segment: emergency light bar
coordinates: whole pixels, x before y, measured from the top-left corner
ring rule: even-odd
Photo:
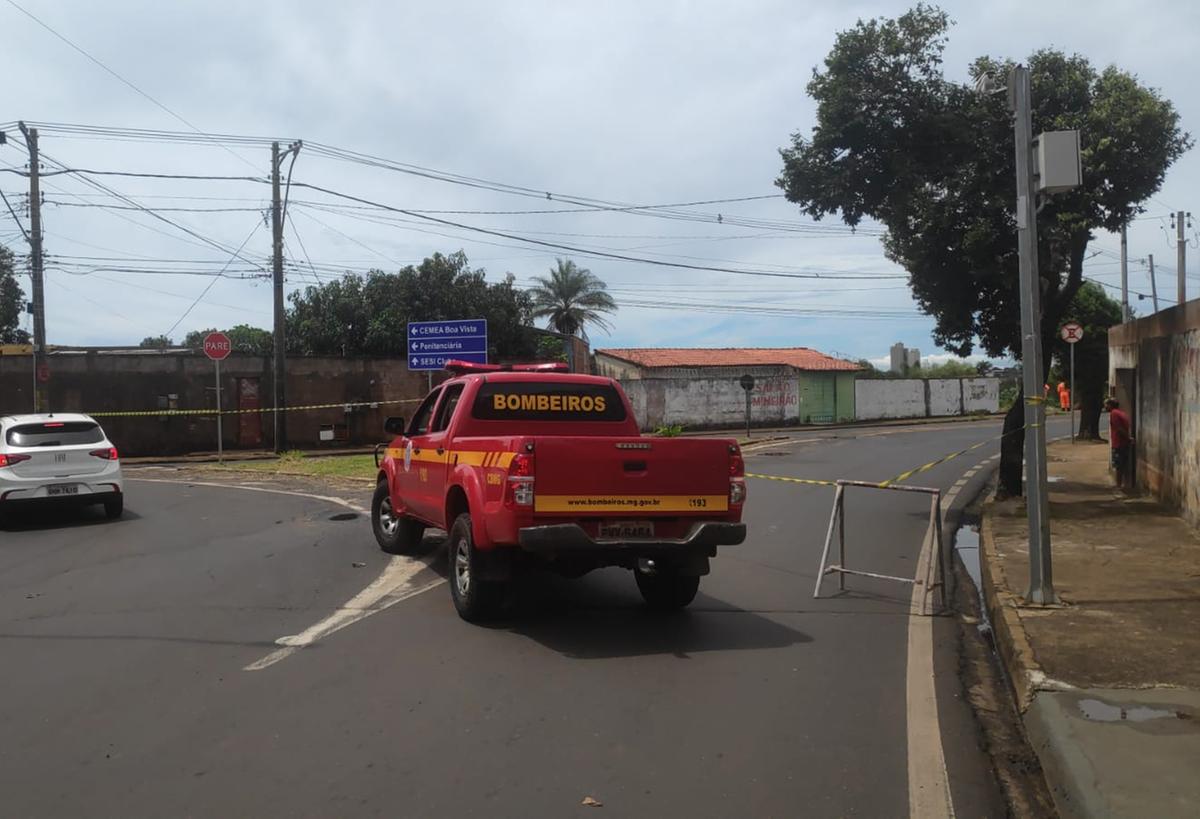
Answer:
[[[568,372],[568,365],[563,362],[553,362],[530,364],[482,364],[456,360],[447,360],[444,365],[445,370],[457,375],[476,373],[505,372]]]

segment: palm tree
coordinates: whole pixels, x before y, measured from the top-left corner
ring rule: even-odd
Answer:
[[[586,269],[580,268],[571,260],[558,259],[555,267],[550,270],[550,275],[533,277],[537,285],[531,289],[534,318],[548,318],[547,327],[567,335],[578,335],[587,340],[586,325],[592,324],[608,332],[611,326],[602,314],[616,312],[617,306],[611,295],[606,292],[606,284]]]

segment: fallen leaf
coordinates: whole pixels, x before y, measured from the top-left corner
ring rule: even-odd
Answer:
[[[602,807],[603,803],[597,800],[590,796],[586,796],[582,801],[582,806],[597,807]]]

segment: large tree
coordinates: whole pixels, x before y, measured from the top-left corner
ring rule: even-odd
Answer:
[[[948,80],[942,71],[942,56],[950,21],[942,10],[922,4],[898,18],[863,21],[839,34],[822,70],[815,70],[807,90],[817,103],[817,122],[808,136],[798,132],[782,153],[784,168],[777,182],[789,199],[814,218],[835,214],[852,226],[869,217],[885,226],[884,253],[908,271],[911,288],[921,308],[936,320],[934,341],[959,355],[968,355],[978,343],[990,356],[1021,356],[1013,133],[1005,96],[976,94],[972,86],[985,72],[1002,82],[1013,63],[983,56],[970,65],[970,84]],[[1041,332],[1046,351],[1081,283],[1087,245],[1098,230],[1113,231],[1144,209],[1140,205],[1159,189],[1169,166],[1192,145],[1172,104],[1129,73],[1111,66],[1099,72],[1082,56],[1041,49],[1030,56],[1034,131],[1080,129],[1084,184],[1072,193],[1041,199],[1038,272],[1042,296]],[[1020,494],[1025,401],[1017,401],[1007,416],[1001,450],[1001,492]]]
[[[604,315],[616,312],[617,307],[611,295],[607,292],[605,283],[585,268],[580,268],[571,260],[558,259],[548,276],[533,277],[537,285],[530,290],[533,300],[533,317],[546,318],[548,327],[560,333],[588,338],[586,329],[589,324],[607,330],[611,328]]]
[[[0,245],[0,343],[29,343],[29,334],[20,328],[21,317],[25,308],[25,296],[16,278],[14,270],[14,256],[8,248]]]
[[[471,269],[465,254],[460,251],[449,255],[435,254],[416,266],[408,266],[394,274],[376,270],[364,276],[349,274],[342,278],[290,294],[287,318],[287,345],[290,352],[311,355],[363,355],[394,356],[405,355],[408,322],[478,318],[487,319],[490,358],[533,358],[537,352],[537,341],[527,327],[532,319],[529,295],[516,288],[511,274],[499,283],[487,282],[484,269]]]
[[[244,324],[240,324],[223,331],[229,338],[234,353],[263,356],[270,356],[273,351],[273,332],[264,329]],[[204,339],[210,334],[218,331],[214,328],[208,328],[187,333],[182,346],[198,350],[203,349]]]
[[[1080,287],[1071,303],[1063,313],[1063,322],[1076,321],[1083,326],[1083,338],[1075,344],[1075,392],[1071,400],[1080,407],[1079,437],[1099,441],[1099,423],[1108,375],[1109,365],[1107,332],[1110,327],[1121,323],[1122,315],[1120,303],[1107,295],[1101,286],[1086,280]],[[1070,345],[1057,336],[1050,351],[1057,360],[1059,372],[1069,378]]]
[[[137,345],[142,348],[151,349],[165,350],[173,346],[173,342],[167,335],[161,335],[157,336],[150,336],[146,337]]]

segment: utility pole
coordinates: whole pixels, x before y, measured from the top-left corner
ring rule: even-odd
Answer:
[[[1186,243],[1184,231],[1184,211],[1177,211],[1176,216],[1177,240],[1177,302],[1180,306],[1186,302]]]
[[[1122,323],[1128,323],[1131,317],[1130,313],[1128,287],[1128,258],[1127,235],[1127,226],[1122,223],[1120,235],[1120,270]]]
[[[1153,310],[1156,314],[1159,310],[1154,264],[1154,259],[1153,254],[1148,254],[1149,273],[1152,295]]]
[[[1044,605],[1057,602],[1052,579],[1051,546],[1048,514],[1045,415],[1043,385],[1041,317],[1037,241],[1037,212],[1032,164],[1031,88],[1029,70],[1019,65],[1013,68],[1009,78],[1009,88],[1014,116],[1017,198],[1016,219],[1018,228],[1020,301],[1023,385],[1025,408],[1025,459],[1030,559],[1030,585],[1026,599],[1035,604]]]
[[[48,409],[44,376],[48,368],[46,345],[44,291],[44,268],[41,219],[40,172],[38,146],[38,132],[36,128],[29,128],[21,121],[19,127],[25,138],[29,152],[31,269],[34,336],[33,343],[33,366],[35,377],[33,404],[33,413],[43,412]]]
[[[283,256],[283,219],[280,177],[280,147],[278,142],[272,142],[272,169],[271,174],[272,196],[273,272],[274,317],[274,359],[273,374],[274,396],[274,448],[277,453],[286,451],[286,419],[283,410],[286,406],[286,393],[285,389],[286,373]]]

